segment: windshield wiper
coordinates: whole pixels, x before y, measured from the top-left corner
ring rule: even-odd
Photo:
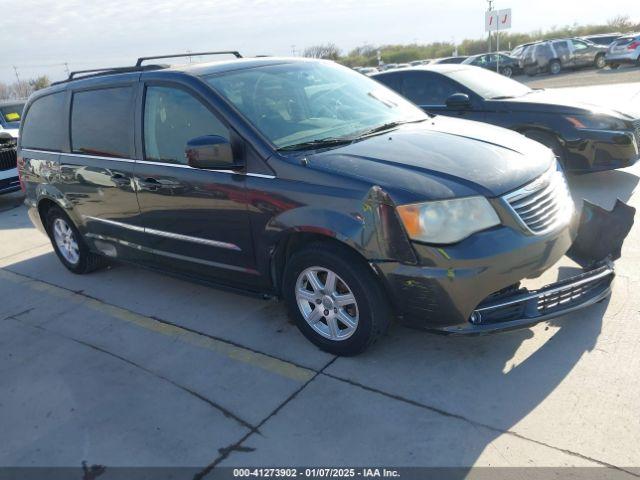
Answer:
[[[505,95],[501,96],[498,96],[490,97],[489,100],[499,100],[516,98],[515,96],[511,95]]]
[[[323,139],[318,139],[314,140],[285,146],[277,149],[279,151],[290,151],[310,149],[327,147],[343,145],[352,143],[353,139],[345,137],[330,137]]]
[[[355,139],[359,139],[377,133],[386,131],[404,124],[413,123],[418,123],[427,120],[427,118],[423,118],[425,119],[410,120],[389,122],[367,130],[351,138]]]

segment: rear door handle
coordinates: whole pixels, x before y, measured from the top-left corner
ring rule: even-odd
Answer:
[[[156,191],[162,188],[162,184],[156,179],[152,177],[150,177],[143,179],[137,179],[136,183],[137,183],[138,190]]]

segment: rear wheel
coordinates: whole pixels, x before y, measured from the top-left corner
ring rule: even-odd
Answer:
[[[606,65],[605,58],[604,54],[600,54],[596,56],[594,64],[597,69],[601,69],[605,67]]]
[[[336,355],[350,356],[360,353],[377,340],[388,328],[391,317],[391,310],[382,286],[366,262],[345,248],[328,243],[318,242],[295,253],[286,264],[283,279],[283,295],[289,314],[305,337],[321,349]]]
[[[559,60],[552,60],[549,64],[549,71],[552,75],[556,75],[560,73],[562,69],[562,68],[561,64]]]
[[[46,219],[47,229],[54,249],[58,257],[68,270],[77,274],[81,274],[88,273],[102,267],[106,266],[107,262],[105,258],[90,251],[76,227],[66,214],[58,207],[50,207],[46,214]]]

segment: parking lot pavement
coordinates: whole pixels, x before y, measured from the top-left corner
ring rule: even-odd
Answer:
[[[17,195],[0,196],[0,391],[0,466],[51,465],[80,466],[82,462],[111,466],[134,465],[159,466],[186,465],[204,469],[227,465],[281,465],[562,466],[601,466],[618,473],[640,475],[640,415],[640,296],[640,225],[634,225],[617,266],[618,276],[611,299],[588,309],[523,330],[480,337],[447,337],[394,326],[384,339],[357,358],[335,358],[311,346],[288,321],[280,303],[229,293],[121,264],[84,277],[68,273],[57,260],[46,238],[31,227]],[[575,198],[585,197],[609,208],[618,197],[640,208],[640,164],[628,169],[569,178]],[[550,282],[572,270],[569,260],[532,283]]]
[[[603,85],[631,83],[640,81],[640,69],[636,66],[623,66],[616,70],[612,70],[609,68],[599,70],[591,68],[576,70],[567,70],[557,75],[541,74],[531,77],[523,74],[513,78],[534,88],[550,88],[575,87],[597,85]]]

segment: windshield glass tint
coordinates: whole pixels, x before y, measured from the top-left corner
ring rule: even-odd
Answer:
[[[516,81],[488,70],[480,69],[463,69],[447,73],[448,77],[462,84],[472,91],[484,98],[489,99],[499,97],[519,97],[527,94],[532,91],[530,88]]]
[[[9,105],[0,106],[0,114],[5,122],[19,122],[20,120],[24,105],[23,102],[19,104]]]
[[[278,148],[332,138],[349,138],[379,126],[394,122],[414,121],[427,118],[422,111],[390,90],[365,76],[346,68],[327,62],[301,62],[261,67],[231,72],[206,78],[207,82],[225,97],[259,130]]]

